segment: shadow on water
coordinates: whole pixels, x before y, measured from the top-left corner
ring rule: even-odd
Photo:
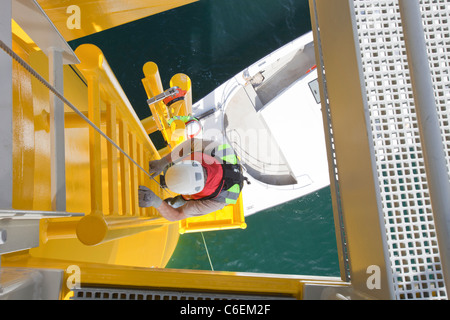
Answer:
[[[247,217],[246,221],[248,226],[246,230],[224,230],[215,232],[207,232],[203,233],[214,270],[220,271],[250,272],[284,274],[294,274],[324,276],[339,276],[339,268],[329,186],[304,197]],[[201,234],[182,234],[179,243],[174,254],[168,264],[167,268],[185,268],[203,270],[212,270],[210,265]]]
[[[101,48],[140,119],[148,117],[150,112],[146,102],[146,95],[140,80],[143,76],[141,67],[148,61],[153,61],[158,64],[164,88],[168,87],[170,78],[177,73],[185,73],[191,77],[193,84],[193,102],[197,101],[234,75],[255,61],[310,30],[308,0],[229,0],[225,1],[211,0],[202,0],[197,2],[161,13],[150,17],[79,39],[71,41],[70,45],[74,48],[83,43],[93,43]]]
[[[70,42],[73,49],[83,43],[93,43],[101,49],[140,119],[150,116],[150,111],[146,103],[146,94],[141,83],[143,65],[149,60],[158,64],[164,88],[168,88],[170,78],[177,73],[185,73],[192,79],[193,102],[199,100],[227,80],[259,59],[307,32],[311,29],[308,0],[202,0],[197,2]],[[338,276],[339,270],[329,187],[305,197],[251,216],[246,219],[247,229],[204,233],[215,270]],[[211,269],[200,233],[182,235],[168,268]],[[159,136],[156,132],[151,136],[158,148]]]

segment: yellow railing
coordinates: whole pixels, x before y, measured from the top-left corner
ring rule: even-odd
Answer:
[[[170,87],[176,86],[187,92],[186,93],[183,100],[176,101],[169,108],[161,101],[149,106],[152,115],[142,121],[145,131],[149,134],[159,130],[168,146],[160,150],[160,155],[162,156],[168,153],[174,146],[183,140],[178,138],[185,135],[178,132],[184,130],[184,126],[176,121],[169,126],[168,120],[175,116],[184,116],[192,114],[192,97],[191,80],[187,75],[180,73],[173,76],[170,81]],[[160,77],[158,66],[153,62],[147,62],[143,67],[144,78],[142,79],[142,83],[149,99],[156,96],[164,91]],[[173,135],[177,131],[177,136]]]
[[[170,87],[176,86],[187,92],[183,100],[176,101],[168,107],[161,101],[149,106],[152,115],[142,121],[144,127],[147,133],[151,133],[157,130],[161,132],[168,145],[159,151],[161,157],[170,152],[176,144],[180,143],[186,139],[185,128],[184,122],[180,120],[175,120],[169,125],[168,120],[176,116],[183,116],[192,115],[192,97],[191,80],[187,75],[180,73],[173,76],[170,81]],[[181,234],[186,233],[240,228],[244,230],[247,226],[245,221],[242,198],[241,196],[236,204],[227,206],[221,210],[203,216],[187,218],[179,222],[179,231]],[[142,80],[143,85],[149,99],[156,96],[164,91],[161,82],[158,67],[154,62],[147,62],[143,67],[144,78]]]
[[[90,211],[80,221],[58,222],[50,222],[47,228],[46,235],[47,239],[55,239],[77,237],[84,245],[95,245],[155,228],[167,223],[167,220],[160,217],[154,208],[139,208],[138,203],[138,185],[145,185],[149,187],[157,194],[161,193],[158,183],[150,179],[145,170],[149,161],[160,158],[158,152],[146,133],[141,123],[135,114],[131,112],[132,108],[110,68],[101,50],[92,44],[83,44],[75,52],[81,62],[78,68],[87,81],[88,89],[88,118],[97,128],[106,127],[106,134],[116,146],[108,141],[104,142],[94,126],[89,127],[90,204]],[[106,162],[107,170],[102,170],[102,162]]]
[[[180,234],[197,232],[222,230],[233,229],[245,229],[247,226],[244,215],[242,195],[238,198],[237,204],[229,205],[220,210],[204,216],[193,217],[180,221],[179,226],[179,230]]]

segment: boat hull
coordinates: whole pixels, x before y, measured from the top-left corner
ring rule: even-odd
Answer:
[[[245,186],[243,190],[244,211],[246,216],[306,195],[329,185],[328,167],[319,92],[317,80],[312,34],[308,33],[284,46],[245,69],[193,105],[194,115],[200,118],[203,128],[202,139],[224,139],[234,147],[244,166],[250,184]]]

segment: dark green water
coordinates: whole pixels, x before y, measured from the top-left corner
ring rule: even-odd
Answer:
[[[237,271],[288,274],[327,275],[339,276],[339,270],[329,188],[325,188],[308,196],[256,214],[246,218],[247,230],[229,230],[203,233],[214,269],[224,271]],[[201,234],[183,234],[168,268],[186,268],[206,270],[211,270]]]
[[[309,31],[311,27],[308,0],[201,0],[195,3],[172,10],[71,42],[73,49],[83,43],[93,43],[101,48],[140,119],[148,117],[150,112],[146,102],[146,95],[141,83],[143,65],[148,61],[155,61],[158,65],[164,88],[168,88],[170,78],[177,73],[185,73],[191,77],[193,89],[193,102],[197,101],[221,84],[254,62],[290,41]],[[251,216],[246,219],[247,229],[203,233],[206,241],[214,270],[290,274],[339,276],[339,269],[329,187],[307,196]],[[176,250],[167,267],[206,270],[211,270],[201,233],[182,235]],[[152,137],[158,147],[162,146],[159,135],[155,133]]]

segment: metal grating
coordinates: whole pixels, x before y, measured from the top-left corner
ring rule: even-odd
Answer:
[[[268,300],[290,300],[295,298],[289,297],[255,295],[233,294],[204,292],[206,293],[198,292],[175,291],[136,289],[115,288],[81,287],[83,288],[73,289],[74,294],[71,300]]]
[[[446,156],[449,178],[450,180],[450,2],[447,0],[421,0],[421,9],[428,54],[434,91],[444,148]]]
[[[355,25],[360,48],[361,65],[369,115],[381,199],[392,271],[395,297],[399,299],[414,299],[447,298],[430,199],[411,84],[398,4],[398,0],[354,0]],[[444,67],[440,66],[440,58],[430,57],[438,60],[439,69],[433,72],[436,86],[440,86],[441,90],[436,93],[442,102],[444,113],[448,100],[448,85],[442,85],[442,77],[448,78],[448,59]],[[434,41],[448,41],[448,34],[439,37],[433,36],[434,32],[431,28],[428,37]],[[441,127],[448,131],[448,112],[440,118],[447,126]],[[448,47],[442,50],[437,49],[439,55],[449,55]],[[428,14],[432,20],[437,16],[441,19],[441,14],[432,13]],[[436,1],[426,1],[435,5]],[[448,10],[448,5],[444,5],[444,9]],[[434,20],[431,25],[435,26]]]

